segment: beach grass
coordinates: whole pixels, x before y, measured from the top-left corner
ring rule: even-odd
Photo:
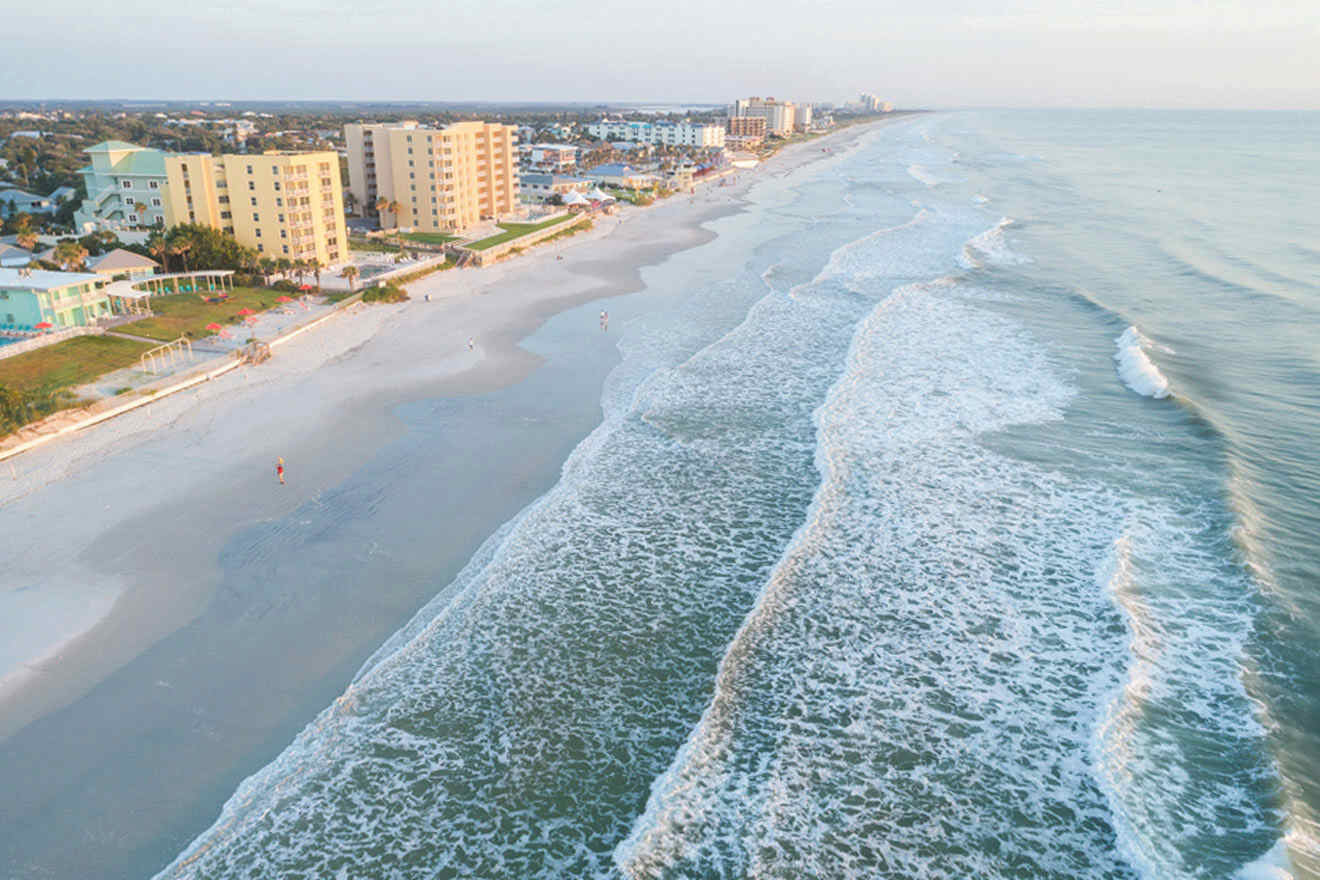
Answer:
[[[484,250],[492,247],[569,220],[572,215],[565,215],[537,223],[519,223],[503,222],[496,224],[504,231],[490,237],[466,244],[465,247],[474,250]]]
[[[258,312],[271,308],[282,292],[274,289],[241,287],[234,289],[224,303],[207,303],[203,297],[196,294],[177,294],[153,297],[149,303],[155,316],[117,327],[118,331],[165,342],[184,336],[198,338],[210,335],[205,327],[212,322],[226,324],[239,319],[238,312],[245,308]]]
[[[130,366],[136,362],[142,353],[152,348],[152,344],[108,335],[77,337],[5,359],[0,360],[0,385],[24,392],[55,391],[86,383],[105,373]]]

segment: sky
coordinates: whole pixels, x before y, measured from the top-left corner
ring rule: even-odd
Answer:
[[[1320,109],[1320,0],[1219,0],[1215,2],[1100,0],[822,0],[818,2],[675,0],[641,3],[509,0],[233,0],[224,4],[210,0],[57,0],[7,9],[0,58],[0,100],[69,99],[572,101],[723,103],[752,94],[798,101],[844,101],[869,91],[901,107],[1030,106]]]

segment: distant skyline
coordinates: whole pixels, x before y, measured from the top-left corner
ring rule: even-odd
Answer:
[[[1090,2],[1064,10],[1042,0],[894,2],[890,0],[826,0],[808,7],[772,1],[714,3],[685,0],[624,7],[571,0],[545,5],[522,0],[422,4],[400,0],[240,0],[163,15],[155,2],[68,0],[48,7],[35,4],[6,11],[8,44],[0,60],[0,99],[344,100],[724,102],[742,94],[768,94],[795,101],[844,101],[870,91],[899,106],[1060,106],[1320,108],[1320,4],[1311,0]]]

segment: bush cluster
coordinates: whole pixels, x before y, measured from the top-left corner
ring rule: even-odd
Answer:
[[[366,289],[362,296],[362,301],[370,303],[395,303],[407,301],[410,297],[404,288],[391,283]]]

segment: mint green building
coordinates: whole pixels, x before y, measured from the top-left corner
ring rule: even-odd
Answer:
[[[0,330],[35,330],[39,324],[46,323],[57,329],[87,325],[113,313],[111,300],[104,290],[106,279],[98,274],[0,268]]]
[[[92,163],[78,172],[83,176],[87,196],[75,212],[74,219],[76,227],[82,233],[102,228],[115,229],[163,224],[166,180],[165,159],[167,154],[162,151],[112,140],[99,143],[87,149]]]

